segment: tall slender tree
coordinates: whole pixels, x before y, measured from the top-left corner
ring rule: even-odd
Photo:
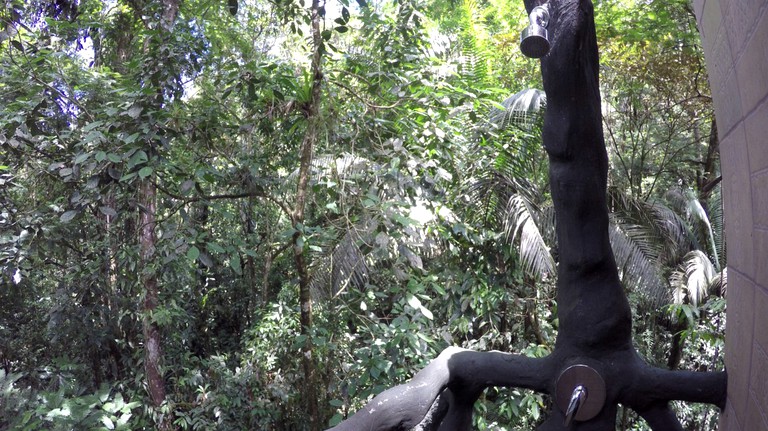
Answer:
[[[305,253],[304,225],[311,166],[313,161],[313,154],[321,129],[320,107],[321,99],[321,88],[323,80],[322,63],[323,41],[320,28],[321,18],[320,0],[312,0],[310,11],[311,45],[312,51],[310,68],[311,78],[309,98],[304,107],[306,122],[306,130],[301,144],[299,158],[299,168],[294,209],[291,218],[295,232],[292,239],[295,265],[299,278],[299,292],[301,335],[305,336],[302,348],[302,361],[304,373],[304,388],[307,410],[310,420],[310,430],[320,430],[320,423],[315,359],[313,355],[312,328],[312,299],[310,287],[311,278]]]
[[[137,201],[140,213],[139,220],[139,253],[141,273],[140,280],[143,288],[142,321],[144,340],[144,364],[147,386],[152,404],[155,408],[160,408],[165,401],[166,394],[165,381],[162,369],[163,348],[161,331],[153,316],[159,305],[159,267],[157,248],[157,179],[155,171],[144,171],[149,173],[140,176],[137,192]],[[162,64],[163,59],[160,54],[172,34],[179,11],[179,0],[165,0],[160,3],[159,31],[152,34],[151,23],[146,21],[147,29],[152,35],[145,41],[146,69],[147,76],[139,77],[148,87],[149,96],[143,103],[142,110],[159,112],[164,106],[169,90],[167,83],[176,80],[169,66]],[[147,155],[147,161],[156,160],[161,143],[156,139],[150,138],[145,141],[143,150]],[[172,429],[172,416],[160,414],[158,429],[167,430]],[[145,15],[151,5],[132,3],[136,14]]]

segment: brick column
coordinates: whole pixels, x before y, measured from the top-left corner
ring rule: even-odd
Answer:
[[[720,431],[768,431],[768,0],[693,0],[705,54],[718,124],[723,181],[723,196],[726,226],[728,273],[726,349],[725,361],[729,377],[727,406],[720,423]]]

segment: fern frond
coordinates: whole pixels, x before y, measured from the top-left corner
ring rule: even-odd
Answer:
[[[459,71],[464,76],[473,81],[489,81],[492,74],[490,71],[490,57],[486,42],[487,36],[487,32],[483,24],[480,16],[476,13],[479,9],[474,0],[463,0],[460,7],[461,18],[459,21],[460,31],[459,35],[460,47]]]

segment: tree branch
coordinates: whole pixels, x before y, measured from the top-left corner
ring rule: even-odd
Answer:
[[[541,392],[547,392],[547,385],[551,373],[547,358],[539,359],[495,351],[487,352],[478,352],[450,346],[406,383],[386,390],[375,397],[366,406],[331,430],[336,431],[355,431],[359,430],[380,431],[408,430],[420,424],[431,411],[436,410],[437,421],[429,421],[431,426],[440,423],[439,429],[463,429],[471,423],[472,406],[482,390],[490,386],[511,386],[531,389]],[[448,409],[442,406],[432,409],[439,395],[439,404],[448,403]],[[441,421],[438,417],[444,412],[445,416]]]
[[[727,385],[727,375],[725,371],[715,372],[673,371],[647,366],[642,369],[629,391],[635,393],[635,397],[642,397],[642,399],[665,402],[671,400],[713,404],[723,409],[725,405]],[[629,405],[638,412],[644,410],[645,406]]]
[[[253,191],[237,193],[214,195],[184,196],[174,193],[167,189],[157,184],[157,188],[164,194],[174,199],[180,200],[187,203],[192,203],[202,201],[207,201],[229,199],[240,199],[254,197],[258,197],[266,199],[278,206],[285,214],[290,216],[292,213],[284,204],[273,197],[268,195],[262,191]]]

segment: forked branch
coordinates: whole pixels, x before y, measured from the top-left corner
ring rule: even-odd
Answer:
[[[522,387],[546,393],[549,376],[549,361],[496,351],[480,352],[450,346],[406,383],[389,389],[374,397],[366,406],[331,430],[336,431],[357,431],[361,430],[382,431],[409,430],[420,425],[425,429],[462,429],[471,424],[472,405],[486,387],[493,386]]]

